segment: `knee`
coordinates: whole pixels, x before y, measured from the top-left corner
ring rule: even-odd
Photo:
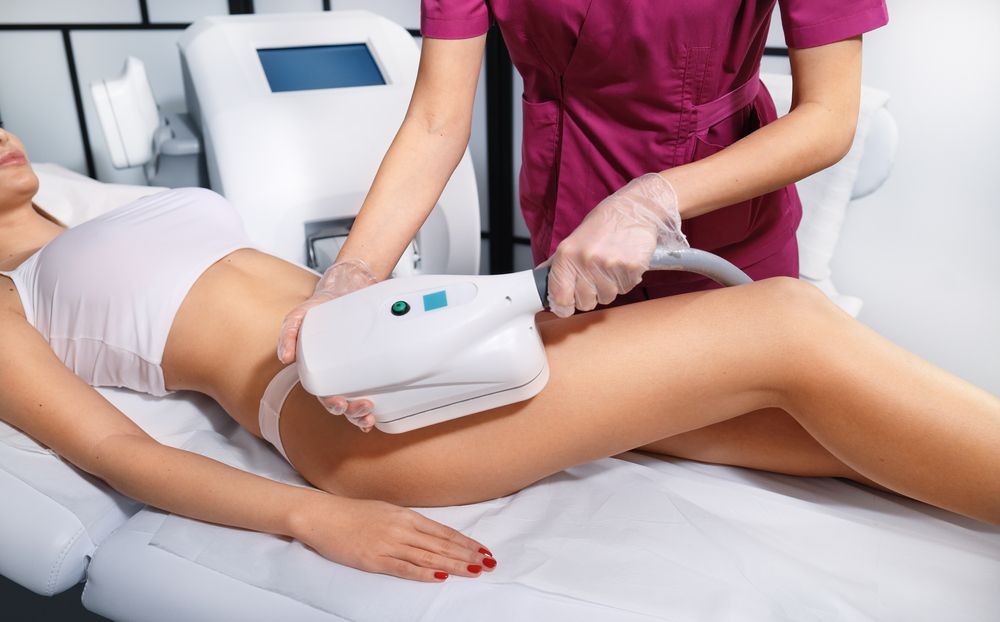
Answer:
[[[833,306],[829,298],[816,287],[805,281],[790,277],[775,277],[756,282],[760,287],[760,295],[772,304],[780,308],[803,312],[826,310]]]
[[[819,370],[828,356],[830,342],[840,340],[848,317],[817,288],[807,282],[785,277],[778,277],[755,283],[759,286],[753,301],[753,309],[756,313],[762,344],[779,373],[781,387],[791,390],[790,379],[807,380],[813,371]]]
[[[789,336],[814,337],[828,324],[839,319],[844,315],[826,295],[813,285],[804,281],[788,277],[777,277],[757,282],[757,295],[755,301],[763,310],[764,315],[774,321],[783,333]]]

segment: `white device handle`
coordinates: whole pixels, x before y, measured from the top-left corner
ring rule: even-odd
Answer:
[[[733,286],[752,282],[751,278],[736,266],[723,258],[705,251],[694,249],[668,250],[662,247],[657,247],[651,259],[650,270],[676,270],[696,273],[711,279],[724,286]],[[547,305],[548,295],[548,278],[550,267],[546,266],[534,270],[535,283],[542,303]]]

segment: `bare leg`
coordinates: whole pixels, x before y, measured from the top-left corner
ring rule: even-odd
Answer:
[[[994,450],[1000,446],[1000,400],[918,360],[847,317],[810,286],[788,279],[771,279],[757,284],[658,300],[540,325],[553,372],[548,387],[533,400],[400,435],[363,434],[342,418],[329,415],[301,390],[294,391],[283,412],[281,433],[293,464],[315,485],[338,494],[375,497],[407,505],[441,505],[474,502],[508,494],[563,468],[645,445],[766,408],[782,408],[834,457],[865,477],[907,495],[978,518],[1000,522],[1000,463]]]
[[[638,448],[643,451],[707,463],[737,466],[778,473],[801,476],[846,478],[875,488],[886,489],[853,470],[831,453],[803,429],[793,417],[781,409],[767,408],[689,432],[663,439]]]
[[[876,488],[887,490],[849,467],[832,454],[798,424],[795,418],[779,408],[767,408],[663,439],[635,449],[652,453],[708,463],[730,465],[791,475],[821,477],[837,477],[849,479]],[[558,319],[552,313],[539,314],[539,323]]]

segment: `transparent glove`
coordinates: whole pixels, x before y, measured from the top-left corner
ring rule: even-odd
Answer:
[[[598,204],[571,234],[560,243],[550,262],[548,302],[551,310],[560,317],[569,317],[577,309],[584,311],[594,309],[598,303],[607,304],[636,286],[649,268],[653,252],[658,245],[674,250],[689,247],[681,227],[676,195],[670,183],[658,173],[648,173],[633,180]]]
[[[312,296],[289,312],[282,323],[277,350],[279,360],[288,365],[295,361],[298,335],[306,313],[313,307],[374,284],[377,280],[366,263],[359,259],[351,259],[337,262],[329,268],[317,284]],[[319,401],[331,413],[345,416],[354,424],[367,433],[374,426],[373,405],[369,400],[357,400],[351,401],[342,396],[320,396]]]

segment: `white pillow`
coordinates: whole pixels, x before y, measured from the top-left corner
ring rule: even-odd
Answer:
[[[877,89],[862,86],[861,103],[857,129],[853,145],[849,152],[840,162],[801,181],[796,184],[803,206],[803,217],[797,233],[800,252],[800,275],[816,281],[828,280],[831,276],[830,263],[841,231],[847,206],[850,202],[857,178],[871,121],[876,112],[885,107],[889,98],[888,94]],[[779,114],[785,114],[790,107],[792,96],[792,81],[790,75],[762,74],[762,79],[773,97]]]
[[[39,190],[33,199],[34,204],[68,226],[74,226],[136,199],[165,190],[161,187],[102,183],[55,164],[47,163],[33,163],[32,167],[40,180]]]

